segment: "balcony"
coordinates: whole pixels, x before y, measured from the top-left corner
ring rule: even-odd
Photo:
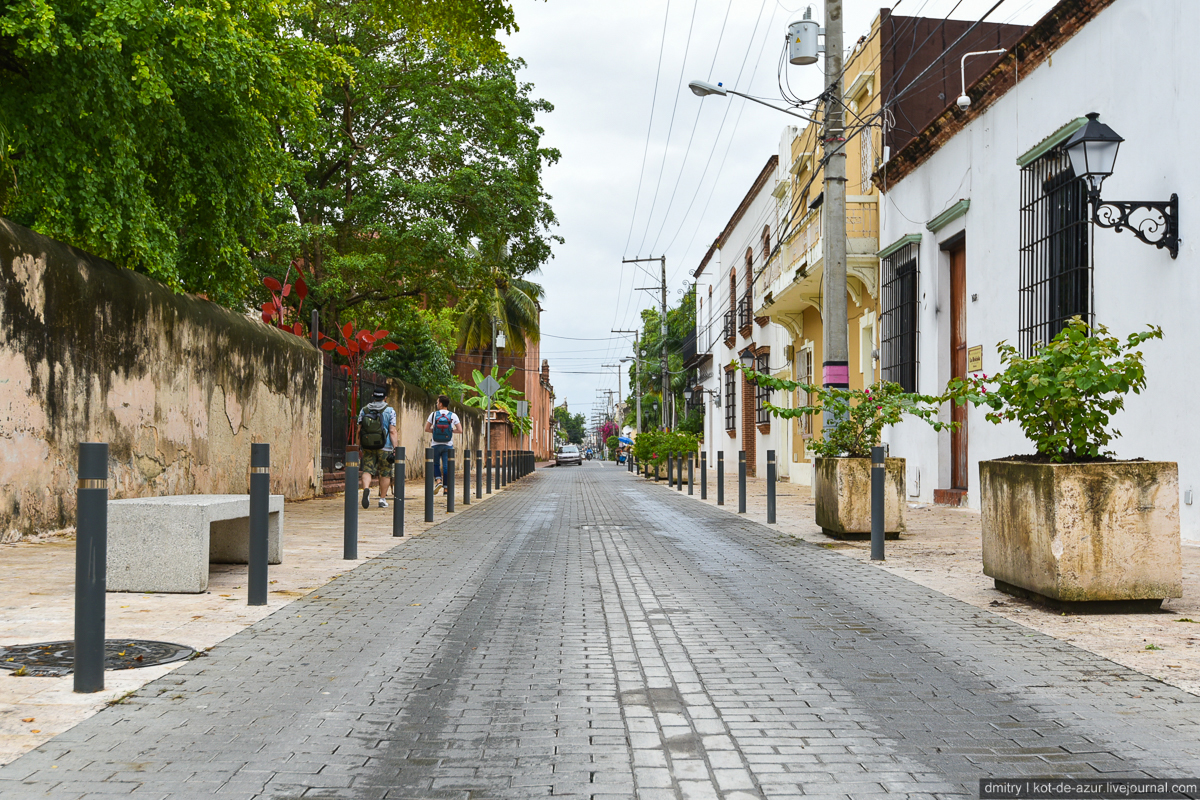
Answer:
[[[790,317],[808,308],[820,308],[823,265],[823,206],[808,211],[800,220],[791,236],[783,243],[775,257],[760,274],[754,284],[755,315]],[[878,249],[878,217],[877,204],[874,197],[850,196],[846,204],[847,260],[848,292],[855,302],[866,303],[877,294],[878,259],[874,256]]]
[[[697,345],[698,338],[694,330],[684,339],[681,349],[681,354],[685,369],[696,369],[702,364],[711,360],[711,354],[704,350],[698,350]]]
[[[733,309],[724,313],[723,336],[727,347],[732,347],[736,338],[735,317],[736,313]]]

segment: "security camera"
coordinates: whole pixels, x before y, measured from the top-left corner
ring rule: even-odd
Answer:
[[[960,110],[965,111],[970,107],[971,103],[971,98],[964,94],[957,99],[956,104]]]

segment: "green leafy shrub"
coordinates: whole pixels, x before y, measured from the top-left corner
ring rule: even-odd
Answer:
[[[989,379],[986,375],[955,379],[948,385],[948,393],[959,406],[966,402],[991,408],[986,417],[990,422],[1016,421],[1040,454],[1056,462],[1092,460],[1109,456],[1103,449],[1120,431],[1107,429],[1112,416],[1124,407],[1124,396],[1131,391],[1139,394],[1146,384],[1142,353],[1138,348],[1145,340],[1162,338],[1162,329],[1156,326],[1128,336],[1123,343],[1100,325],[1090,327],[1077,315],[1050,343],[1037,343],[1028,358],[1004,341],[997,346],[1003,370]]]
[[[816,399],[813,404],[796,408],[782,408],[768,402],[764,405],[773,416],[785,419],[816,415],[829,410],[834,422],[823,427],[819,435],[812,440],[809,447],[818,455],[824,457],[870,457],[871,448],[880,444],[884,426],[897,424],[906,415],[922,419],[936,430],[952,429],[957,423],[938,421],[939,406],[946,401],[947,397],[906,393],[899,384],[882,381],[865,390],[840,389],[809,385],[774,377],[745,368],[735,362],[737,369],[742,370],[750,382],[778,391],[804,391]]]
[[[639,464],[665,467],[669,455],[695,453],[699,446],[699,439],[693,434],[680,432],[660,431],[648,431],[637,435],[633,449],[634,455]]]

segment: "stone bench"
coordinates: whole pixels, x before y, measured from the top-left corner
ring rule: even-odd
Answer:
[[[249,495],[187,495],[111,500],[108,505],[107,590],[118,592],[201,593],[207,591],[210,563],[249,563]],[[283,495],[271,495],[269,501],[268,532],[268,563],[282,563]]]

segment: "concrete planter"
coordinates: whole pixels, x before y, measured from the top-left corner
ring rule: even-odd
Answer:
[[[1119,601],[1150,601],[1156,607],[1162,599],[1182,596],[1177,464],[1170,462],[1127,462],[1080,464],[1047,464],[1006,461],[980,462],[983,570],[1003,591],[1061,602]]]
[[[825,534],[838,538],[863,538],[871,533],[871,460],[867,458],[817,458],[815,462],[813,493],[816,511],[816,521]],[[905,460],[901,458],[887,458],[885,489],[885,538],[896,539],[905,529]]]

